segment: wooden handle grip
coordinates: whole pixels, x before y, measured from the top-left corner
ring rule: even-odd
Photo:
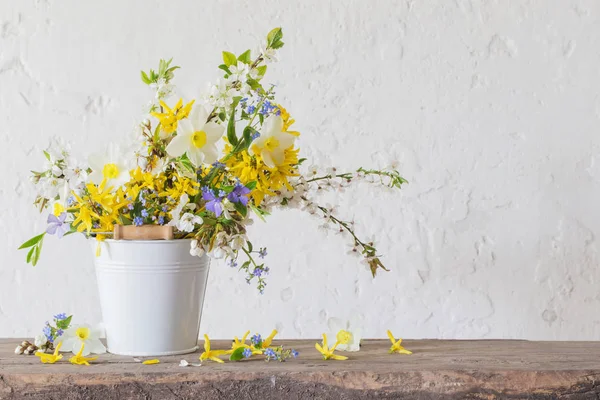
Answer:
[[[172,226],[150,225],[135,226],[131,225],[126,226],[120,225],[114,225],[114,234],[113,238],[116,240],[170,240],[174,239],[174,232]]]

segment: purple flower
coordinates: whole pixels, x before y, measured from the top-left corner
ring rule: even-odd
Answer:
[[[59,336],[62,336],[64,332],[62,329],[58,329],[56,333],[58,337]]]
[[[144,224],[143,218],[141,217],[135,217],[133,221],[134,225],[136,226],[140,226]]]
[[[218,218],[223,212],[222,200],[225,194],[221,190],[218,197],[210,188],[204,188],[202,198],[207,201],[206,208],[207,210],[213,212]]]
[[[48,225],[46,232],[51,235],[56,234],[57,237],[62,238],[70,229],[70,225],[65,222],[67,216],[67,212],[62,212],[58,217],[53,214],[49,214],[47,221]]]
[[[59,320],[63,320],[67,318],[67,317],[66,313],[60,313],[56,315],[55,314],[54,319]]]
[[[141,211],[142,218],[143,217],[145,218],[148,217],[148,211],[145,209]]]
[[[48,341],[53,342],[52,330],[51,329],[48,325],[43,328],[43,333],[46,337]]]
[[[248,349],[250,348],[245,348],[242,353],[245,358],[250,358],[252,355],[252,350]]]
[[[159,226],[160,225],[164,225],[165,221],[164,222],[164,218],[163,216],[159,216],[158,219]]]
[[[248,201],[248,195],[252,191],[243,185],[238,183],[235,187],[229,194],[227,197],[232,203],[240,203],[245,206],[247,205]]]
[[[267,253],[267,249],[265,248],[261,248],[258,253],[259,253],[259,256],[261,259],[265,259],[263,258],[266,257]]]
[[[258,132],[256,132],[252,134],[251,139],[254,140],[259,137],[260,137],[260,133]]]
[[[295,358],[297,358],[299,354],[299,352],[293,349],[292,348],[291,355]]]
[[[247,108],[247,114],[253,114],[255,112],[256,108],[254,105],[252,105]]]
[[[234,268],[238,266],[238,265],[235,259],[230,259],[228,262],[229,266],[232,268]]]
[[[130,202],[127,206],[127,207],[129,210],[133,210],[134,209],[134,205],[131,203]]]
[[[261,268],[255,268],[253,271],[253,275],[257,277],[260,277],[261,276],[263,272]]]
[[[267,348],[264,353],[264,354],[268,359],[271,358],[276,358],[276,355],[272,348]]]
[[[214,168],[224,168],[225,166],[225,164],[218,161],[217,161],[212,164],[213,169]]]
[[[261,335],[257,333],[258,334],[253,335],[250,340],[251,340],[251,343],[256,346],[257,345],[260,343],[262,343],[262,339]]]

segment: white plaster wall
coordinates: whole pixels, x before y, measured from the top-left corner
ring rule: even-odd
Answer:
[[[285,39],[281,62],[269,70],[270,79],[279,84],[279,94],[296,119],[304,154],[319,164],[351,168],[395,162],[410,184],[400,193],[381,192],[365,185],[335,197],[343,216],[356,219],[361,234],[376,235],[390,271],[372,280],[364,267],[345,253],[345,243],[338,236],[322,237],[315,222],[299,212],[278,213],[266,224],[256,224],[252,230],[254,244],[268,246],[272,272],[266,293],[260,297],[236,272],[216,263],[211,273],[202,330],[216,337],[230,337],[249,329],[265,332],[276,326],[284,338],[319,336],[329,316],[363,316],[366,337],[382,337],[389,327],[402,337],[569,339],[600,340],[599,201],[600,189],[600,2],[591,0],[515,1],[424,0],[420,1],[162,1],[0,0],[0,336],[33,336],[55,312],[73,313],[78,322],[98,323],[101,318],[90,251],[82,237],[46,241],[41,263],[35,269],[24,263],[25,253],[15,250],[22,241],[45,228],[44,219],[30,205],[33,193],[27,179],[29,170],[42,165],[40,152],[53,134],[71,141],[75,152],[87,152],[129,133],[150,93],[138,78],[140,69],[154,67],[159,58],[172,57],[185,68],[178,72],[176,82],[186,97],[198,96],[205,83],[217,77],[221,50],[244,51],[274,26],[283,26]]]

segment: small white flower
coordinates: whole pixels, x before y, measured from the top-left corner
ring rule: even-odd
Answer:
[[[175,87],[174,85],[166,83],[164,79],[160,79],[155,83],[149,85],[152,89],[156,91],[156,96],[155,94],[156,99],[160,100],[169,98],[173,94]]]
[[[230,240],[230,245],[233,250],[239,250],[243,248],[246,245],[247,239],[246,235],[242,234],[238,234],[233,236],[232,236]]]
[[[221,108],[224,107],[229,107],[233,102],[233,98],[236,94],[236,90],[230,87],[226,79],[220,79],[215,85],[211,87],[209,97],[209,101],[212,106]]]
[[[186,367],[190,365],[189,362],[188,362],[185,360],[181,360],[179,364],[180,367]]]
[[[201,257],[205,254],[205,251],[200,244],[198,240],[194,239],[191,243],[190,253],[192,256],[196,256]]]
[[[203,219],[199,216],[195,215],[191,213],[185,213],[179,220],[176,226],[179,231],[191,233],[194,229],[195,225],[200,225],[203,223]]]
[[[38,334],[34,339],[34,345],[39,348],[45,344],[47,343],[47,337],[43,334]]]
[[[260,77],[261,77],[259,70],[257,68],[253,68],[248,72],[248,76],[252,79],[256,80]]]
[[[211,251],[210,256],[215,259],[221,259],[229,257],[232,257],[234,254],[233,250],[230,247],[226,246],[222,246],[220,247],[216,247]]]
[[[319,173],[319,171],[318,166],[314,165],[311,165],[308,169],[307,175],[309,179],[310,178],[316,177]]]
[[[171,217],[171,221],[167,224],[170,226],[177,226],[179,222],[181,213],[186,205],[189,203],[189,196],[185,193],[180,197],[179,202],[176,207],[175,207],[170,211]]]
[[[229,81],[232,82],[237,81],[244,82],[249,71],[249,66],[241,62],[238,62],[238,65],[231,65],[229,68],[231,74],[229,77]]]
[[[259,51],[265,62],[267,64],[279,61],[279,58],[278,53],[276,49],[268,48],[268,49],[264,47],[261,46],[259,50]]]

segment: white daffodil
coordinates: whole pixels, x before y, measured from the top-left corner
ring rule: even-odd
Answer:
[[[111,143],[105,153],[100,153],[91,155],[88,161],[92,171],[87,178],[93,183],[99,185],[102,181],[106,179],[107,185],[116,189],[128,181],[130,177],[129,172],[129,164],[127,161],[128,157],[116,146]]]
[[[199,225],[203,223],[203,219],[199,216],[197,216],[191,213],[184,213],[179,220],[177,224],[177,230],[184,232],[193,232],[195,225]]]
[[[294,145],[295,136],[287,132],[283,131],[283,121],[281,117],[274,114],[266,119],[259,136],[251,144],[249,148],[250,155],[260,155],[266,165],[270,168],[274,168],[284,162],[285,158],[284,150]]]
[[[207,122],[209,114],[204,107],[199,105],[194,108],[187,119],[179,120],[177,131],[177,136],[172,139],[166,150],[169,155],[173,157],[177,157],[181,156],[185,153],[193,164],[197,167],[205,163],[211,164],[217,160],[218,156],[217,148],[215,144],[221,137],[224,131],[224,127],[214,122]]]
[[[61,352],[72,352],[76,355],[80,350],[83,343],[84,345],[82,356],[86,356],[91,353],[96,354],[101,354],[106,353],[106,348],[100,340],[101,329],[93,328],[86,324],[84,324],[77,326],[73,326],[65,331],[61,337],[60,335],[59,342],[62,342]]]
[[[341,331],[345,335],[349,334],[350,336],[348,343],[344,344],[340,343],[336,348],[342,351],[355,352],[360,350],[360,342],[362,338],[362,331],[354,320],[345,322],[338,318],[333,317],[328,319],[328,327],[330,332],[327,336],[328,342],[334,343],[338,341],[337,336]]]

